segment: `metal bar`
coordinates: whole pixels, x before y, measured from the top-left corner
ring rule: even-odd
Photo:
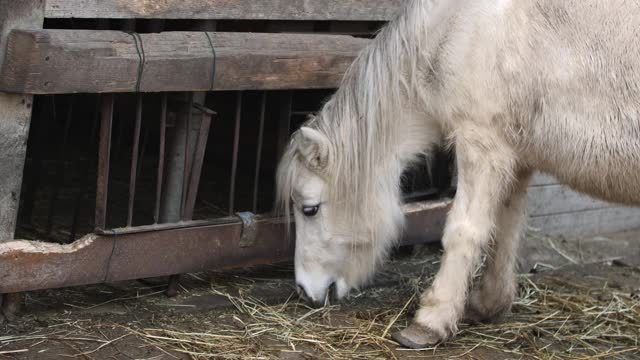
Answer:
[[[263,91],[261,98],[261,105],[259,119],[259,127],[257,145],[256,155],[255,172],[254,180],[253,199],[253,204],[252,208],[254,213],[258,213],[258,200],[259,184],[261,164],[262,150],[263,145],[264,125],[266,109],[266,101],[267,93]]]
[[[277,146],[277,152],[278,158],[283,154],[286,147],[288,143],[290,132],[290,127],[292,108],[292,91],[287,91],[284,96],[281,100],[280,105],[280,115],[278,121]]]
[[[125,124],[124,117],[125,119],[124,110],[125,107],[121,106],[115,110],[117,113],[115,117],[116,120],[115,125],[115,131],[113,131],[112,139],[113,145],[114,143],[112,157],[117,160],[121,160],[122,143],[124,135],[124,126]]]
[[[71,98],[65,121],[62,140],[59,150],[58,157],[56,163],[57,166],[54,178],[54,184],[48,210],[46,232],[45,230],[45,235],[48,239],[51,234],[53,226],[53,219],[59,195],[60,187],[64,184],[62,184],[64,176],[65,167],[66,147],[68,140],[70,128],[73,116],[73,98]],[[54,107],[55,109],[55,102]]]
[[[128,205],[127,227],[131,227],[132,225],[134,201],[135,201],[135,190],[137,178],[137,170],[139,151],[139,147],[142,117],[142,95],[138,94],[136,98],[136,118],[133,139],[132,156],[130,172],[129,194]]]
[[[82,192],[80,192],[76,195],[74,204],[73,217],[68,239],[67,238],[67,243],[71,243],[75,240],[77,232],[78,221],[80,214],[80,210],[82,205],[82,201],[84,197]]]
[[[102,96],[100,137],[97,182],[96,197],[95,224],[95,229],[98,233],[104,231],[106,223],[109,176],[110,156],[111,133],[113,120],[113,116],[114,94],[106,94]]]
[[[224,225],[236,223],[238,220],[238,216],[226,216],[226,217],[203,220],[191,220],[167,223],[144,225],[133,227],[114,228],[106,230],[99,235],[104,236],[119,236],[127,234],[136,234],[150,232],[199,227],[203,226]]]
[[[181,219],[184,172],[185,159],[186,153],[184,152],[187,134],[187,115],[185,112],[187,110],[187,103],[186,92],[174,95],[170,95],[168,105],[169,109],[167,122],[166,154],[165,169],[161,200],[161,207],[159,219],[159,223],[175,222],[179,222]],[[171,119],[171,115],[174,115],[175,122],[173,128],[169,122]]]
[[[163,92],[161,102],[160,134],[159,145],[159,155],[157,175],[156,194],[156,201],[154,215],[154,223],[156,224],[159,222],[161,198],[164,173],[165,144],[166,138],[167,107],[167,94]]]
[[[200,110],[202,114],[200,127],[194,157],[192,164],[192,170],[190,176],[190,180],[187,193],[186,207],[184,217],[181,219],[184,221],[192,219],[194,211],[204,159],[212,117],[216,113],[211,110],[204,107],[198,104],[194,104],[194,108]]]
[[[88,235],[71,245],[39,244],[24,242],[0,245],[0,274],[4,274],[0,286],[0,293],[10,293],[43,289],[173,275],[177,274],[277,262],[292,259],[294,249],[293,242],[281,241],[286,235],[286,228],[282,219],[264,219],[256,222],[257,241],[252,246],[240,247],[242,224],[237,218],[235,223],[116,236]],[[407,205],[404,209],[407,219],[407,226],[402,244],[408,245],[440,240],[450,201],[440,201]]]
[[[150,129],[147,126],[146,129],[143,125],[144,130],[141,134],[142,138],[140,148],[139,154],[138,165],[136,171],[138,175],[141,173],[145,160],[147,148]]]
[[[240,127],[241,123],[242,107],[243,92],[238,92],[237,95],[234,138],[232,160],[231,177],[229,201],[229,214],[233,215],[235,211],[235,189],[236,185],[237,165],[239,145]]]
[[[87,200],[90,192],[92,179],[91,176],[91,166],[94,162],[89,158],[87,158],[84,165],[84,180],[85,178],[84,188],[81,187],[76,195],[76,198],[72,225],[70,230],[70,234],[68,239],[68,243],[75,241],[78,227],[78,220],[81,213],[83,202]],[[93,146],[95,144],[98,137],[98,126],[100,122],[100,110],[98,105],[100,101],[99,97],[96,96],[97,102],[96,106],[94,107],[94,111],[91,129],[85,145],[87,154],[95,154]]]
[[[182,192],[180,214],[180,219],[185,219],[187,194],[189,181],[189,177],[191,173],[191,158],[190,133],[191,129],[190,126],[192,122],[193,114],[193,110],[194,94],[190,93],[187,107],[186,130],[186,136],[184,152],[184,166],[182,186]]]

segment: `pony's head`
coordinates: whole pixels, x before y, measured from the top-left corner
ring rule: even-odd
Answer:
[[[280,163],[277,175],[277,187],[279,207],[287,217],[292,213],[295,219],[295,274],[298,291],[302,298],[316,305],[339,301],[353,288],[357,288],[367,282],[397,237],[404,218],[397,195],[394,190],[381,184],[386,179],[362,179],[358,171],[349,168],[349,149],[340,146],[340,153],[330,138],[318,129],[310,126],[303,126],[294,135]]]
[[[293,212],[296,232],[295,269],[297,285],[301,296],[317,304],[324,304],[326,299],[335,300],[344,297],[350,290],[366,283],[399,237],[404,220],[400,186],[401,176],[405,168],[442,139],[440,127],[432,113],[427,113],[429,96],[426,78],[418,75],[425,70],[418,60],[425,58],[423,42],[426,34],[424,17],[428,15],[431,2],[411,0],[398,17],[382,30],[346,72],[339,88],[327,101],[316,115],[295,133],[281,160],[277,174],[277,205],[287,217]]]

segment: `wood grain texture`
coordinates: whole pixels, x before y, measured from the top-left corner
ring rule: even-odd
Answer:
[[[405,0],[250,0],[46,0],[46,17],[51,18],[145,18],[168,19],[210,19],[214,20],[229,19],[268,20],[340,20],[363,21],[383,21],[390,20]]]
[[[39,31],[14,31],[9,35],[7,55],[0,74],[0,91],[35,94],[129,92],[135,91],[140,59],[133,35],[118,31],[43,30]],[[219,33],[210,33],[216,52],[215,90],[331,88],[338,86],[343,74],[360,51],[368,44],[369,40],[338,35],[295,34]],[[204,32],[167,32],[156,34],[140,34],[145,56],[144,70],[141,80],[141,92],[176,91],[210,91],[213,60],[212,49]]]
[[[239,245],[242,240],[242,223],[235,219],[231,222],[126,234],[102,236],[90,234],[72,244],[62,245],[37,241],[16,241],[0,244],[0,293],[7,293],[136,279],[210,270],[242,267],[287,261],[293,257],[294,241],[284,241],[287,231],[282,220],[261,218],[255,224],[258,241],[252,246],[243,247]],[[437,240],[441,237],[446,215],[450,208],[450,201],[428,201],[407,205],[402,208],[407,216],[407,226],[401,244],[413,245]]]
[[[539,230],[543,233],[554,235],[586,235],[604,233],[609,233],[636,229],[640,228],[640,208],[628,207],[610,207],[612,208],[599,209],[550,215],[538,216],[531,217],[529,221],[529,226]]]
[[[17,217],[22,177],[26,154],[26,150],[33,100],[32,96],[8,94],[0,93],[0,241],[13,238]],[[43,2],[39,0],[23,0],[19,1],[7,0],[0,0],[0,64],[5,55],[5,46],[8,35],[12,29],[37,29],[42,27],[44,12]]]
[[[592,198],[588,195],[577,192],[567,186],[559,184],[556,178],[549,175],[537,173],[532,180],[528,192],[528,201],[529,225],[540,230],[542,233],[554,235],[590,235],[599,233],[616,232],[640,228],[640,207],[626,207]]]

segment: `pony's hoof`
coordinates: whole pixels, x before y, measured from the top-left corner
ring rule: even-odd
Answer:
[[[414,323],[403,330],[392,334],[392,338],[401,345],[408,348],[418,349],[431,347],[439,343],[443,340],[443,337],[431,329]]]

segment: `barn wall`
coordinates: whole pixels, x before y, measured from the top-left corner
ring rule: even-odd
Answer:
[[[579,235],[622,231],[640,228],[640,207],[627,207],[594,199],[588,196],[574,191],[563,185],[558,184],[557,180],[549,175],[537,174],[532,181],[529,190],[529,226],[547,234]]]

